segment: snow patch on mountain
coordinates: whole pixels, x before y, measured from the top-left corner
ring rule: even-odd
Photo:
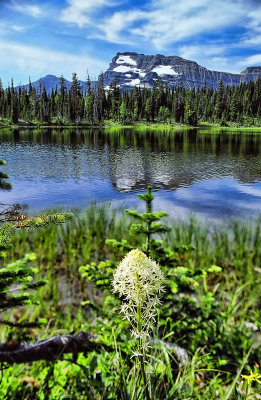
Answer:
[[[126,85],[133,86],[140,85],[140,79],[136,78],[138,79],[135,79],[129,82],[125,83]]]
[[[168,65],[159,65],[155,67],[150,71],[152,72],[156,72],[159,76],[168,75],[178,75],[178,73],[177,72],[173,70],[172,66]]]
[[[121,55],[116,61],[117,64],[127,64],[136,66],[137,64],[137,62],[130,57],[132,56],[126,55]]]
[[[145,77],[146,74],[147,73],[142,70],[138,68],[134,68],[133,66],[130,66],[120,65],[112,69],[112,71],[117,72],[124,73],[126,77],[127,76],[131,74],[127,74],[131,72],[134,73],[139,74],[140,77]]]
[[[118,66],[114,68],[113,67],[113,71],[118,72],[125,73],[130,71],[130,67],[128,66],[120,65]]]
[[[246,83],[252,80],[255,81],[261,76],[261,67],[249,67],[240,74],[234,74],[215,71],[211,71],[199,65],[195,61],[186,60],[177,56],[165,56],[161,54],[149,55],[140,54],[133,52],[128,52],[120,53],[118,52],[110,64],[109,68],[104,75],[104,85],[108,85],[116,79],[120,88],[129,89],[136,85],[138,86],[152,88],[154,84],[159,78],[168,84],[171,89],[183,84],[185,89],[190,89],[194,87],[203,88],[206,82],[208,87],[218,88],[220,78],[225,85],[239,85],[241,82]]]

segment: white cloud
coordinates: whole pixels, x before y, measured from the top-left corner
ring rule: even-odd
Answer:
[[[103,6],[110,5],[110,0],[67,0],[68,7],[67,7],[62,11],[61,18],[62,21],[71,23],[76,24],[81,28],[90,23],[91,23],[90,14],[94,10]]]
[[[26,14],[35,18],[37,18],[43,14],[43,11],[39,5],[26,3],[21,4],[21,2],[19,3],[16,1],[12,1],[12,2],[10,5],[11,8],[16,11],[21,13]]]
[[[232,64],[230,58],[225,55],[229,50],[228,46],[222,45],[218,45],[214,44],[204,45],[197,44],[189,46],[181,46],[177,48],[176,54],[186,59],[195,61],[202,66],[217,71],[229,72],[234,73],[238,73],[242,70],[242,66],[235,57]]]
[[[252,47],[259,46],[261,46],[261,35],[254,35],[254,36],[246,38],[240,43],[240,45]]]
[[[103,19],[97,26],[103,33],[105,39],[110,42],[121,44],[150,43],[158,50],[164,50],[173,43],[190,39],[194,40],[199,35],[217,33],[217,34],[225,28],[239,26],[249,29],[256,32],[261,32],[261,4],[250,3],[246,10],[246,3],[242,0],[211,0],[152,0],[147,5],[140,8],[118,11]]]
[[[63,74],[66,78],[70,80],[73,72],[77,73],[80,79],[85,79],[87,68],[91,77],[96,78],[100,71],[107,69],[107,64],[84,54],[74,55],[63,52],[55,51],[47,49],[25,45],[7,41],[0,41],[0,69],[3,70],[8,71],[11,64],[16,70],[16,75],[22,74],[27,76],[35,77],[36,79],[47,74],[54,74],[59,75]],[[18,85],[20,82],[16,82]]]
[[[120,32],[125,31],[131,28],[135,21],[143,19],[147,19],[147,13],[139,10],[132,10],[128,11],[124,11],[116,12],[110,17],[98,25],[99,29],[103,32],[103,36],[98,37],[105,39],[110,42],[114,43],[123,44],[134,44],[135,42],[130,39],[129,35],[124,35]]]
[[[147,10],[136,10],[120,11],[105,19],[101,28],[105,32],[107,40],[117,42],[119,40],[124,41],[122,32],[125,31],[125,38],[130,39],[130,35],[150,42],[158,49],[162,49],[171,43],[177,42],[185,38],[194,37],[198,34],[217,31],[220,29],[238,22],[245,14],[245,8],[240,0],[225,1],[215,0],[178,0],[174,2],[173,0],[152,0]],[[134,26],[139,22],[139,26]]]
[[[250,20],[249,22],[249,26],[256,30],[260,32],[261,26],[261,6],[260,3],[258,7],[257,5],[253,10],[250,10],[247,14]]]
[[[218,45],[212,44],[205,45],[195,44],[196,45],[186,46],[180,46],[178,51],[180,56],[187,59],[193,59],[201,54],[202,55],[206,54],[208,56],[206,57],[214,56],[218,56],[223,55],[226,50],[226,46],[222,45]]]
[[[27,28],[24,26],[18,25],[14,24],[16,25],[12,25],[12,29],[15,31],[19,32],[23,32],[26,31]]]
[[[261,65],[261,54],[255,54],[257,55],[253,55],[246,58],[240,62],[240,65],[246,66]]]

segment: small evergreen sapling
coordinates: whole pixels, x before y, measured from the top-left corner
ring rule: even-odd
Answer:
[[[194,350],[199,346],[203,346],[209,342],[221,328],[222,318],[218,310],[218,304],[215,299],[215,290],[209,290],[206,280],[209,274],[217,273],[222,269],[216,266],[201,268],[190,266],[189,252],[194,250],[193,245],[175,245],[171,248],[165,246],[163,241],[153,236],[167,233],[170,229],[160,221],[168,214],[164,212],[153,212],[152,202],[154,198],[150,185],[145,194],[139,194],[138,198],[145,202],[146,208],[145,213],[140,213],[136,210],[125,210],[126,214],[135,219],[137,223],[131,223],[129,228],[133,239],[131,243],[124,239],[120,241],[113,239],[107,239],[105,243],[119,251],[118,256],[120,257],[133,249],[138,248],[160,265],[166,278],[166,286],[164,295],[161,299],[159,326],[159,334],[169,331],[175,331],[175,341],[179,340],[185,347]],[[81,276],[96,287],[110,293],[110,287],[114,272],[118,265],[118,261],[107,260],[99,263],[91,263],[80,267]],[[112,310],[88,301],[82,304],[94,308],[101,317]],[[204,288],[197,293],[200,284]]]
[[[9,241],[17,229],[35,229],[53,224],[59,224],[67,221],[72,218],[69,213],[38,217],[30,219],[25,217],[19,220],[19,216],[7,215],[5,212],[4,217],[8,219],[13,219],[13,221],[4,222],[0,218],[0,224],[3,223],[0,227],[0,312],[2,312],[12,308],[16,308],[25,305],[33,304],[37,302],[31,292],[47,283],[42,280],[34,280],[38,271],[37,269],[30,266],[31,262],[35,261],[37,256],[33,253],[25,255],[23,259],[14,262],[5,266],[1,266],[1,260],[5,259],[7,250],[11,247]],[[6,321],[0,321],[12,326],[28,327],[40,325],[38,323],[28,324],[17,324]],[[17,220],[14,222],[14,217]]]
[[[30,218],[25,215],[21,214],[21,207],[18,203],[5,209],[3,204],[0,214],[0,314],[5,311],[23,306],[38,303],[33,294],[34,290],[44,285],[45,281],[35,279],[37,275],[38,270],[30,265],[36,258],[35,253],[26,254],[23,258],[5,266],[2,265],[3,260],[7,257],[7,251],[11,248],[10,239],[15,233],[17,229],[28,229],[26,230],[36,229],[53,224],[59,224],[67,221],[73,217],[71,213],[57,214]],[[1,322],[12,327],[26,328],[39,326],[44,321],[33,322],[17,323],[6,320],[1,320]],[[1,173],[0,178],[0,189],[10,189],[12,185],[4,180],[9,177]],[[6,162],[0,161],[2,165]]]
[[[9,177],[9,176],[1,171],[0,172],[0,190],[10,190],[12,186],[7,180]],[[0,160],[0,165],[5,165],[6,163],[6,161],[2,160]]]
[[[131,223],[129,229],[135,242],[141,243],[140,250],[160,264],[164,270],[167,269],[167,276],[170,272],[169,267],[176,267],[181,261],[182,256],[187,252],[194,249],[194,247],[183,245],[175,246],[171,249],[165,246],[163,241],[155,238],[153,235],[161,235],[171,230],[160,221],[163,217],[167,217],[168,213],[161,211],[157,212],[153,212],[153,208],[152,204],[154,197],[151,186],[148,186],[146,194],[137,194],[138,198],[146,203],[146,209],[144,213],[140,213],[136,210],[124,210],[126,214],[138,221],[137,223]],[[118,263],[114,261],[107,260],[97,264],[93,263],[80,267],[83,277],[86,277],[89,281],[94,283],[98,287],[109,288],[113,273]],[[129,243],[124,239],[120,241],[113,239],[107,239],[105,243],[117,249],[121,252],[126,253],[136,248],[138,243],[133,244]],[[195,282],[190,276],[186,282],[190,285]],[[176,287],[175,294],[177,289]]]

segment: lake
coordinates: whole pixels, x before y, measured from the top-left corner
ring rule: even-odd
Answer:
[[[146,190],[147,185],[151,185],[155,192],[155,208],[163,210],[174,216],[183,217],[191,213],[204,217],[219,220],[230,218],[255,218],[261,214],[261,134],[242,131],[233,132],[223,131],[219,133],[207,129],[191,130],[168,129],[164,130],[107,129],[1,129],[0,134],[0,159],[7,160],[7,165],[2,167],[2,171],[8,173],[13,186],[11,191],[0,191],[0,203],[8,204],[19,203],[28,205],[28,213],[36,213],[48,208],[62,207],[63,209],[82,208],[86,207],[93,201],[100,203],[110,201],[114,207],[120,206],[135,207],[137,203],[136,195]]]

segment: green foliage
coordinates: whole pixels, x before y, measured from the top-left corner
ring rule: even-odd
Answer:
[[[96,85],[92,85],[89,77],[87,77],[86,88],[82,88],[76,74],[73,72],[71,89],[67,90],[63,76],[60,79],[60,88],[48,93],[40,82],[39,91],[32,87],[29,81],[29,89],[21,88],[14,90],[13,83],[5,90],[0,87],[0,125],[17,124],[25,125],[52,124],[65,125],[74,124],[101,125],[106,120],[124,125],[131,124],[138,122],[176,123],[181,124],[185,123],[189,126],[197,126],[199,122],[217,123],[223,126],[231,125],[260,126],[260,96],[261,78],[255,82],[243,83],[236,87],[226,86],[220,80],[218,91],[206,86],[185,91],[183,84],[171,90],[162,80],[156,81],[152,89],[134,87],[131,91],[121,93],[120,89],[117,83],[117,78],[112,81],[106,93],[104,89],[103,75],[100,76],[99,81]]]
[[[162,240],[156,239],[152,235],[167,234],[171,229],[159,221],[168,215],[164,212],[153,212],[152,204],[154,196],[149,185],[146,194],[139,194],[138,198],[146,203],[146,212],[140,213],[136,210],[125,210],[125,214],[141,223],[130,223],[129,230],[131,241],[110,239],[106,239],[106,244],[111,246],[123,254],[137,247],[137,237],[141,237],[138,247],[161,265],[163,271],[167,278],[166,288],[159,311],[159,321],[158,332],[162,336],[169,331],[175,331],[173,339],[183,344],[184,347],[194,352],[198,346],[216,346],[216,337],[221,343],[226,314],[220,312],[220,307],[215,294],[218,289],[218,285],[212,290],[208,289],[207,280],[212,279],[216,274],[220,273],[222,269],[214,264],[195,268],[189,261],[190,255],[195,249],[193,245],[172,244],[172,248],[166,246]],[[98,264],[94,262],[80,267],[81,276],[97,288],[102,289],[109,293],[111,282],[118,261],[103,261]],[[241,353],[235,351],[235,357],[239,358]]]
[[[147,367],[150,372],[149,387],[154,396],[153,400],[181,400],[188,399],[209,400],[224,399],[229,390],[231,399],[244,399],[244,388],[240,386],[241,378],[236,373],[244,365],[243,361],[254,339],[257,345],[259,332],[253,333],[250,327],[246,326],[246,322],[254,323],[260,330],[260,314],[258,303],[260,296],[261,232],[259,219],[253,225],[230,221],[224,226],[212,224],[205,225],[200,221],[192,218],[187,220],[167,220],[171,230],[163,234],[162,248],[169,247],[172,253],[171,267],[164,269],[176,278],[170,277],[173,287],[169,297],[159,308],[156,320],[157,333],[150,344],[150,356]],[[12,240],[13,245],[3,263],[10,264],[10,257],[16,259],[33,250],[37,253],[40,273],[45,273],[49,284],[37,290],[38,306],[26,307],[33,322],[37,316],[45,316],[49,323],[39,334],[51,336],[58,333],[82,330],[100,335],[98,340],[106,345],[105,351],[89,353],[87,357],[81,353],[75,361],[68,355],[69,361],[58,361],[53,366],[43,362],[30,365],[17,365],[5,370],[0,390],[0,398],[29,400],[66,398],[81,399],[132,399],[136,378],[140,379],[140,368],[134,369],[134,361],[131,357],[134,349],[134,342],[130,334],[128,322],[119,315],[119,300],[111,294],[109,282],[99,282],[106,272],[108,281],[121,258],[133,247],[145,248],[146,242],[146,233],[130,234],[130,223],[143,221],[126,214],[122,215],[106,206],[99,207],[94,205],[82,214],[77,214],[70,223],[31,231],[19,230]],[[251,367],[257,373],[260,357],[260,348],[256,347],[251,352],[242,374],[248,375]],[[171,347],[177,345],[186,349],[189,359],[185,365],[178,363],[176,351]],[[253,382],[248,394],[250,399],[260,392],[260,384]],[[77,265],[91,265],[84,278],[80,278]],[[138,384],[136,388],[141,399],[145,398],[143,385]],[[107,237],[113,242],[116,246],[104,245]],[[96,268],[102,260],[101,269]],[[148,222],[142,222],[145,228]]]
[[[38,269],[31,267],[32,262],[36,260],[36,255],[33,253],[26,254],[23,258],[5,266],[1,266],[1,260],[4,260],[10,247],[9,241],[17,229],[24,229],[31,230],[47,226],[51,224],[60,224],[72,218],[72,215],[68,213],[30,218],[19,213],[21,208],[18,204],[14,206],[3,210],[0,215],[0,303],[0,313],[23,306],[37,303],[36,298],[32,293],[47,283],[43,280],[34,280],[38,272]],[[39,325],[39,322],[30,323],[12,322],[3,319],[1,322],[10,326],[23,328],[28,327],[35,327]],[[2,183],[0,187],[6,189],[6,183]],[[44,322],[40,320],[40,325]],[[7,174],[3,177],[7,178]]]
[[[37,304],[36,296],[31,293],[47,283],[43,280],[34,280],[39,270],[29,265],[37,259],[35,253],[26,254],[23,258],[5,266],[6,267],[1,266],[1,259],[6,259],[6,253],[10,248],[9,241],[17,229],[34,229],[54,223],[61,223],[66,221],[71,218],[70,214],[57,215],[37,217],[16,222],[9,222],[3,223],[0,229],[0,314],[10,309],[16,309],[20,307],[33,304]],[[37,327],[38,326],[45,322],[45,320],[31,323],[25,322],[11,322],[7,320],[2,320],[1,322],[12,327],[27,328]]]
[[[0,171],[0,190],[10,190],[12,186],[8,181],[5,180],[9,178],[9,176],[8,175]],[[6,163],[5,161],[1,160],[0,161],[0,165],[5,165]]]

